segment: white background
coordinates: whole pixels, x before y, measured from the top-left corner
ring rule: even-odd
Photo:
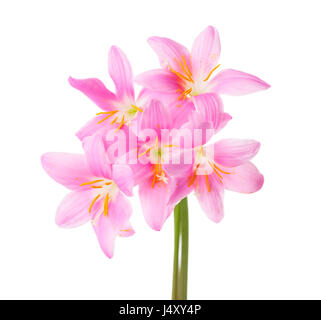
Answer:
[[[107,71],[107,56],[109,47],[115,44],[122,48],[130,59],[135,74],[158,67],[158,59],[145,40],[152,35],[167,36],[191,47],[194,37],[208,25],[214,25],[220,32],[222,47],[221,68],[233,68],[255,74],[272,85],[270,90],[243,97],[224,97],[225,108],[234,118],[217,137],[252,138],[262,142],[262,148],[254,161],[265,176],[265,185],[260,192],[250,195],[225,192],[225,219],[219,224],[212,223],[200,209],[194,197],[190,197],[190,242],[189,299],[296,299],[321,298],[321,290],[320,129],[320,74],[321,40],[320,1],[244,1],[175,1],[171,0],[149,1],[14,1],[0,1],[0,87],[1,125],[0,298],[61,299],[170,299],[173,239],[173,217],[169,218],[161,232],[152,231],[144,222],[137,197],[130,199],[135,209],[132,221],[137,234],[130,238],[118,238],[114,258],[109,261],[101,251],[90,225],[70,230],[59,229],[54,222],[55,210],[67,190],[49,178],[40,165],[40,154],[49,151],[81,152],[81,145],[74,133],[97,112],[97,107],[67,83],[68,75],[80,78],[99,77],[113,90]]]

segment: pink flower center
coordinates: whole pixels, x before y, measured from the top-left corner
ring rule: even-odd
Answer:
[[[204,79],[193,79],[193,75],[191,69],[186,62],[184,55],[183,55],[181,60],[176,61],[179,70],[174,70],[169,64],[168,66],[169,70],[175,74],[179,79],[181,83],[181,88],[176,91],[180,94],[177,100],[185,100],[186,98],[190,98],[199,94],[207,92],[207,88],[208,86],[206,82],[208,81],[213,73],[220,65],[220,64],[214,67]]]

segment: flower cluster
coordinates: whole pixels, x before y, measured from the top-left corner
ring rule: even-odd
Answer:
[[[133,188],[137,186],[143,214],[148,225],[155,230],[160,230],[178,202],[192,192],[196,195],[203,210],[212,221],[219,222],[223,217],[223,199],[224,189],[245,193],[251,193],[257,191],[262,187],[264,178],[250,161],[258,151],[260,146],[259,142],[253,140],[225,139],[210,145],[209,140],[231,120],[231,116],[224,111],[221,95],[243,95],[269,88],[268,84],[253,75],[231,69],[219,71],[220,41],[217,30],[210,25],[197,36],[190,51],[180,44],[168,38],[152,37],[147,41],[158,56],[161,68],[145,72],[134,78],[130,64],[125,54],[117,47],[113,46],[109,52],[109,74],[115,85],[115,93],[108,90],[101,81],[95,78],[81,79],[68,78],[71,86],[82,92],[102,110],[75,134],[82,142],[84,154],[54,153],[47,153],[42,156],[42,165],[48,175],[71,191],[61,203],[56,213],[56,223],[62,227],[75,227],[91,221],[102,250],[109,257],[113,257],[115,237],[120,236],[125,237],[133,235],[134,231],[129,221],[132,213],[131,205],[127,198],[133,195]],[[134,90],[134,81],[143,87],[137,97]]]

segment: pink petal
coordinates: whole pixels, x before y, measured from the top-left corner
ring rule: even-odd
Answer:
[[[109,52],[109,73],[115,84],[117,92],[117,95],[121,98],[127,97],[133,99],[134,97],[133,76],[131,66],[125,54],[117,46],[112,46]]]
[[[212,122],[214,131],[217,133],[220,129],[222,129],[231,118],[228,114],[224,113],[222,101],[219,96],[213,93],[208,93],[204,94],[201,94],[197,96],[193,97],[193,100],[197,111],[208,121]]]
[[[219,35],[217,31],[214,27],[210,26],[198,35],[193,44],[192,51],[192,60],[193,76],[195,75],[196,78],[203,77],[202,81],[205,79],[214,67],[216,67],[220,55],[221,47],[220,42]]]
[[[93,78],[87,79],[75,79],[70,76],[68,80],[70,85],[75,88],[82,92],[98,106],[102,109],[108,111],[113,109],[112,106],[116,99],[116,96],[106,88],[102,82],[98,79]]]
[[[147,40],[149,44],[159,57],[160,65],[161,63],[162,68],[166,69],[170,66],[173,69],[178,72],[183,73],[182,68],[179,62],[182,62],[183,56],[190,70],[191,69],[190,54],[188,50],[182,45],[170,39],[161,37],[152,37]]]
[[[262,90],[268,89],[271,86],[265,82],[257,77],[256,76],[239,71],[230,69],[226,69],[217,74],[213,79],[210,84],[212,91],[218,94],[225,94],[235,96],[248,94]]]
[[[161,69],[155,69],[157,70],[153,70],[145,72],[139,75],[135,78],[135,81],[140,85],[146,88],[153,90],[178,93],[177,92],[177,90],[181,88],[174,73]]]
[[[156,131],[160,138],[160,130],[163,129],[170,129],[172,126],[171,118],[169,113],[162,103],[158,101],[153,99],[143,113],[141,120],[141,129],[152,129]]]
[[[215,162],[224,166],[231,167],[238,166],[248,161],[254,157],[258,152],[260,147],[260,143],[254,140],[230,139],[224,139],[214,144],[214,158]]]
[[[81,184],[88,181],[92,178],[92,174],[89,170],[87,164],[86,159],[84,155],[77,154],[63,153],[45,153],[41,158],[42,165],[47,174],[57,182],[65,186],[70,189],[75,190],[79,189]]]
[[[171,154],[169,161],[163,165],[164,170],[171,176],[178,177],[186,177],[192,175],[194,160],[194,149],[186,149],[188,148],[183,149],[181,148],[176,150],[174,149]]]
[[[101,248],[108,258],[112,258],[114,253],[114,244],[116,236],[121,232],[125,232],[129,226],[129,220],[132,213],[132,209],[130,204],[128,200],[119,192],[114,200],[110,202],[107,217],[102,214],[99,218],[96,225],[94,225],[94,229],[98,239]],[[135,233],[131,231],[128,235]]]
[[[192,135],[191,143],[192,144],[187,147],[195,147],[207,143],[211,138],[215,132],[215,130],[213,127],[213,123],[210,121],[206,120],[206,118],[201,114],[195,111],[189,115],[189,119],[188,120],[181,128],[181,130],[185,129],[189,130],[191,137]],[[183,148],[182,144],[178,143],[174,140],[174,144],[179,144]]]
[[[168,184],[164,186],[164,183],[155,183],[153,188],[151,179],[147,179],[139,185],[139,193],[140,201],[144,217],[148,225],[153,229],[157,231],[160,231],[165,221],[169,214],[169,209],[168,202],[171,190],[174,186],[170,179]]]
[[[231,170],[231,174],[227,175],[224,175],[223,182],[226,189],[242,193],[252,193],[257,191],[261,189],[263,185],[264,181],[264,177],[258,170],[255,165],[254,166],[251,162],[247,162],[242,165],[234,168]]]
[[[175,205],[180,201],[187,196],[194,190],[193,187],[194,186],[189,186],[188,179],[189,174],[187,172],[185,176],[186,177],[178,178],[177,177],[176,182],[174,190],[171,195],[168,203],[172,205]]]
[[[208,178],[210,188],[209,192],[205,176],[199,176],[198,183],[198,187],[196,187],[196,195],[201,206],[203,210],[206,214],[208,218],[217,223],[221,221],[224,215],[224,209],[223,200],[224,190],[223,186],[213,175],[209,175]]]
[[[104,121],[100,123],[99,122],[105,118],[106,118],[106,114],[102,114],[97,116],[92,119],[79,130],[76,134],[77,137],[82,141],[83,141],[83,139],[87,137],[95,134],[104,135],[110,130],[115,128],[114,126],[109,124],[108,122]]]
[[[95,135],[87,137],[83,140],[83,147],[85,152],[88,165],[92,174],[98,177],[111,178],[111,167],[107,156],[102,138],[100,135]]]
[[[173,128],[177,128],[178,129],[182,127],[189,119],[195,109],[194,104],[191,102],[186,100],[184,101],[176,101],[169,106],[169,112],[172,118],[173,124]]]
[[[112,180],[116,183],[118,187],[122,192],[128,196],[132,196],[133,195],[133,191],[132,191],[134,184],[133,174],[132,171],[129,166],[120,164],[114,164],[112,167]]]
[[[56,217],[56,224],[61,227],[66,228],[71,228],[79,226],[89,221],[91,218],[89,211],[90,205],[94,197],[92,190],[86,190],[84,191],[74,191],[68,194],[63,200],[57,210]],[[98,208],[93,208],[92,213],[93,213]]]

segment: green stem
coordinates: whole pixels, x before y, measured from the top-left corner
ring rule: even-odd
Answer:
[[[174,254],[173,273],[172,296],[173,300],[187,300],[187,291],[188,269],[188,207],[187,198],[184,198],[181,202],[177,204],[174,210],[174,229],[175,233],[174,240]]]

